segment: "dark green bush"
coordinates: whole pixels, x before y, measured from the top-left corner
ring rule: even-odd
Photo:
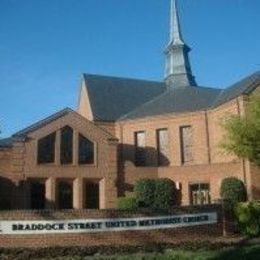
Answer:
[[[260,236],[260,202],[258,201],[259,202],[254,202],[238,203],[235,208],[235,214],[238,224],[240,231],[245,235],[252,237],[256,236]]]
[[[141,179],[136,182],[135,189],[136,199],[138,207],[154,208],[161,209],[165,209],[169,208],[174,205],[174,204],[176,200],[176,192],[174,183],[169,179],[155,179],[157,180],[149,179]]]
[[[232,211],[234,211],[233,210],[235,206],[238,202],[242,202],[246,200],[246,192],[244,184],[242,181],[234,177],[230,177],[226,178],[222,181],[220,190],[220,194],[224,204],[225,209]]]
[[[167,209],[173,206],[174,206],[175,198],[176,194],[175,193],[175,186],[173,182],[171,180],[167,179],[159,179],[155,182],[154,201],[153,206],[154,208],[163,209]]]
[[[156,180],[150,179],[139,179],[136,183],[134,190],[136,196],[137,204],[140,207],[144,207],[148,208],[153,206],[154,200],[155,181]]]
[[[137,202],[135,197],[119,197],[117,200],[117,208],[120,209],[125,210],[129,210],[136,209],[137,207]]]

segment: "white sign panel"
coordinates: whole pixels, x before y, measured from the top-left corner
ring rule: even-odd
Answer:
[[[218,223],[217,222],[217,213],[202,213],[196,214],[176,215],[156,217],[123,218],[121,219],[88,219],[66,220],[40,221],[32,220],[34,221],[0,221],[0,235],[6,235],[45,234],[74,233],[79,233],[119,231],[138,230],[144,230],[163,229],[184,227]]]

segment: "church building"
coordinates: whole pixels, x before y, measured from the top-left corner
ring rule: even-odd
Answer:
[[[82,75],[77,110],[66,108],[14,134],[9,138],[0,140],[0,209],[72,209],[95,208],[100,209],[115,208],[118,197],[131,196],[137,180],[143,178],[167,178],[173,181],[180,195],[180,205],[214,204],[220,197],[219,191],[222,180],[233,175],[244,182],[249,199],[260,199],[260,169],[247,161],[226,153],[219,147],[224,134],[220,122],[227,115],[245,115],[245,102],[250,94],[260,90],[260,71],[255,73],[224,89],[202,87],[195,81],[188,56],[190,49],[183,39],[175,0],[171,0],[171,15],[170,38],[165,54],[166,59],[165,74],[161,82],[86,74]]]

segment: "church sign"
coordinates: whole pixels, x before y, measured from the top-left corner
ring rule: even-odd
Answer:
[[[0,221],[0,235],[11,235],[42,234],[48,234],[71,233],[109,232],[122,231],[147,230],[162,229],[176,228],[194,226],[212,224],[217,223],[217,212],[211,213],[203,213],[195,214],[177,215],[165,216],[129,218],[111,219],[90,219],[64,220],[42,221],[32,220],[34,221]]]

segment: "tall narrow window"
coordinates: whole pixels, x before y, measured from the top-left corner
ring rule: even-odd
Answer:
[[[168,130],[166,129],[160,129],[156,131],[157,141],[158,161],[158,165],[161,166],[165,166],[169,165],[169,161],[168,156],[169,156],[168,145]]]
[[[61,129],[61,135],[60,152],[60,156],[61,164],[71,164],[73,160],[73,129],[68,126],[65,126],[65,127]]]
[[[191,184],[190,187],[190,204],[195,205],[197,205],[210,204],[211,200],[210,199],[210,191],[209,184],[207,183],[199,183],[195,184]]]
[[[72,209],[73,207],[73,186],[71,182],[69,181],[59,181],[58,184],[58,203],[59,209]]]
[[[193,161],[193,136],[192,127],[190,126],[185,126],[180,128],[181,148],[181,156],[182,162],[183,164],[188,163]]]
[[[54,163],[55,155],[55,143],[56,133],[53,133],[41,139],[38,142],[38,147],[37,158],[38,164],[53,163]]]
[[[146,162],[145,142],[145,132],[143,131],[141,132],[135,132],[135,162],[136,166],[144,166]]]
[[[94,164],[94,144],[90,140],[83,136],[84,135],[79,134],[79,145],[78,149],[79,157],[79,164]]]

